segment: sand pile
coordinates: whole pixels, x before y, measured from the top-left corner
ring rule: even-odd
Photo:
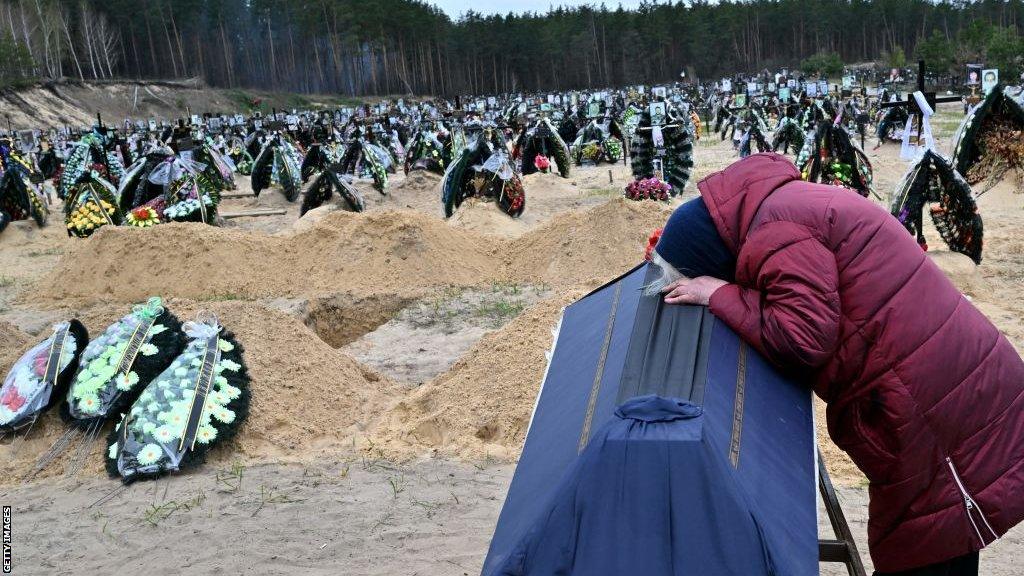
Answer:
[[[324,294],[349,290],[406,292],[449,284],[472,285],[490,279],[498,264],[491,254],[490,241],[453,228],[438,219],[412,211],[361,213],[334,212],[324,217],[309,229],[284,237],[191,224],[168,224],[151,229],[105,228],[87,240],[77,242],[51,273],[43,277],[29,298],[40,303],[60,302],[137,301],[154,294],[202,300],[228,300]]]
[[[443,217],[440,186],[441,176],[433,173],[420,170],[411,172],[406,176],[400,171],[396,174],[389,175],[389,187],[386,195],[382,195],[365,180],[358,180],[354,183],[363,196],[369,211],[403,209],[412,209],[439,218]]]
[[[24,347],[29,341],[29,336],[10,323],[0,320],[0,355],[15,355],[20,354],[16,348]]]
[[[955,252],[936,250],[929,250],[928,256],[944,273],[959,290],[970,296],[979,296],[988,293],[991,288],[986,280],[980,273],[978,267],[968,256]]]
[[[487,198],[469,198],[458,208],[449,220],[451,224],[465,230],[471,231],[476,233],[508,239],[518,238],[537,226],[529,217],[511,218],[499,209],[493,199]],[[530,206],[530,201],[528,197],[528,206]]]
[[[413,195],[430,195],[437,204],[440,204],[440,187],[442,176],[434,173],[422,170],[411,171],[411,172],[393,186],[389,191],[397,196],[404,194]]]
[[[841,485],[866,485],[866,478],[849,456],[849,455],[833,443],[828,434],[826,415],[826,404],[815,395],[812,400],[815,417],[815,423],[817,442],[826,465],[830,477],[834,483]]]
[[[245,348],[245,357],[250,372],[252,397],[249,417],[231,444],[213,452],[211,458],[213,464],[238,458],[289,460],[309,460],[324,451],[339,450],[353,445],[353,438],[362,434],[365,426],[397,395],[392,383],[322,341],[294,317],[256,304],[239,302],[206,304],[185,301],[170,301],[167,306],[183,320],[192,319],[200,309],[212,310]],[[55,410],[51,410],[38,422],[25,443],[5,444],[0,450],[0,461],[6,462],[5,473],[0,482],[17,481],[32,469],[36,460],[66,429]],[[99,333],[111,322],[125,313],[124,307],[106,306],[83,315],[82,320],[90,330]],[[92,447],[82,475],[101,475],[104,441],[97,441]],[[71,453],[66,453],[38,476],[43,477],[62,474]]]
[[[1021,223],[1024,218],[1024,196],[1011,182],[1005,181],[978,198],[979,210],[984,220],[984,241],[983,260],[978,270],[985,280],[989,289],[976,295],[974,302],[1010,339],[1020,353],[1024,356],[1024,300],[1021,296],[1021,287],[1024,283],[1024,237],[1021,233]]]
[[[340,447],[350,440],[393,394],[393,385],[381,376],[360,365],[348,356],[324,343],[299,321],[289,315],[250,303],[227,303],[212,307],[225,327],[233,331],[245,348],[246,360],[252,380],[252,397],[249,419],[241,430],[237,442],[242,453],[255,458],[270,456],[308,457],[323,449]]]
[[[274,273],[278,262],[286,262],[289,257],[285,244],[280,240],[263,235],[196,224],[168,224],[149,229],[103,227],[91,237],[74,243],[51,272],[42,278],[30,297],[38,300],[91,302],[102,301],[131,302],[145,300],[149,295],[175,296],[199,299],[254,297],[284,289],[288,275]]]
[[[664,225],[670,213],[666,206],[652,201],[640,202],[617,199],[585,211],[560,214],[544,225],[503,247],[508,275],[522,281],[547,283],[557,286],[573,286],[596,279],[607,281],[626,271],[642,260],[644,247],[651,231]]]
[[[552,332],[561,316],[562,308],[584,294],[575,290],[544,301],[534,306],[503,328],[484,337],[447,372],[419,388],[391,409],[371,436],[375,445],[383,449],[386,455],[400,458],[432,451],[474,459],[515,460],[519,455],[534,402],[547,365],[546,352],[553,344]]]
[[[259,92],[247,90],[212,88],[196,80],[164,81],[152,80],[144,82],[122,81],[82,82],[70,79],[59,81],[48,81],[15,90],[5,90],[0,96],[0,107],[9,115],[15,129],[77,127],[91,126],[100,112],[104,119],[117,120],[123,118],[153,118],[172,121],[189,113],[199,111],[221,113],[245,112],[248,108],[244,101],[254,97],[262,100],[262,110],[302,108],[336,108],[340,102],[334,94],[322,96]]]
[[[321,291],[334,291],[340,288],[375,292],[384,291],[408,291],[414,288],[428,288],[446,285],[473,285],[490,280],[497,267],[489,239],[453,228],[437,218],[414,211],[401,210],[390,212],[355,213],[337,212],[327,216],[319,226],[287,239],[289,246],[297,252],[289,272],[302,283],[316,282]]]
[[[341,211],[325,214],[307,228],[288,234],[272,237],[261,232],[219,228],[193,224],[169,224],[150,229],[104,228],[88,239],[74,243],[54,269],[43,277],[26,297],[33,304],[116,302],[138,302],[154,294],[205,301],[250,300],[261,298],[322,296],[339,292],[420,294],[445,285],[471,286],[502,279],[528,283],[542,282],[564,287],[613,277],[638,262],[649,231],[664,224],[669,209],[654,202],[635,203],[619,199],[582,212],[565,213],[514,240],[505,241],[456,227],[429,215],[410,210],[380,211],[357,214]],[[502,217],[492,206],[478,206]]]
[[[13,364],[30,346],[31,342],[28,336],[9,323],[4,321],[0,321],[0,371],[5,376]]]

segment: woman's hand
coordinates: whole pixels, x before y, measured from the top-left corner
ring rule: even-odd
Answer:
[[[665,294],[664,301],[669,304],[683,304],[708,305],[712,294],[719,288],[727,284],[726,281],[708,276],[703,276],[692,279],[683,278],[670,284],[663,289]]]

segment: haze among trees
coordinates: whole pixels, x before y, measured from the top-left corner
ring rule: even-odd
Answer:
[[[558,9],[546,14],[487,16],[471,13],[454,21],[429,3],[413,0],[0,0],[0,86],[42,79],[174,79],[199,77],[211,86],[353,95],[410,93],[441,94],[550,90],[671,81],[684,69],[701,78],[786,66],[831,72],[844,63],[877,61],[898,66],[916,56],[925,57],[932,72],[961,72],[968,61],[1002,69],[1003,78],[1015,78],[1024,65],[1024,0],[943,1],[909,0],[759,0],[744,2],[648,3],[633,11],[601,7]]]

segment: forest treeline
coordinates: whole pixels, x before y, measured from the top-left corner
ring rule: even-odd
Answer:
[[[469,12],[455,21],[427,2],[409,0],[0,0],[0,86],[38,79],[163,79],[200,77],[211,86],[354,95],[410,93],[423,94],[492,93],[576,88],[671,81],[685,69],[701,78],[822,61],[899,63],[918,55],[926,56],[933,71],[954,71],[968,61],[1000,67],[1005,77],[1019,73],[1024,53],[1024,0],[941,1],[913,0],[756,0],[741,2],[650,2],[633,11],[600,6],[553,10],[545,14],[485,16]]]

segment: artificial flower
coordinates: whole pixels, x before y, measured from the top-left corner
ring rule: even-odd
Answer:
[[[140,465],[146,466],[154,464],[159,460],[163,453],[161,449],[157,444],[149,443],[144,446],[138,453],[137,460]]]
[[[177,409],[170,412],[166,421],[168,425],[182,427],[186,424],[187,420],[187,413],[185,410]]]
[[[48,349],[43,348],[33,361],[33,367],[34,371],[39,378],[44,377],[48,363],[49,357]]]
[[[213,426],[207,425],[199,427],[196,433],[196,440],[201,444],[208,444],[216,438],[217,432]]]
[[[91,394],[87,394],[80,399],[78,405],[81,411],[87,414],[93,414],[99,411],[100,405],[98,397]]]
[[[214,410],[212,414],[213,418],[225,424],[229,424],[233,422],[235,418],[235,413],[227,408],[221,407]]]
[[[650,261],[652,256],[652,252],[659,241],[663,232],[663,228],[657,228],[650,236],[646,247],[644,257],[646,261]]]
[[[180,433],[178,432],[180,428],[169,425],[164,425],[157,428],[153,433],[153,437],[159,442],[166,444],[180,437]]]
[[[145,228],[153,226],[160,223],[160,219],[157,210],[149,206],[141,206],[130,211],[126,219],[126,223],[130,226]]]
[[[121,373],[116,376],[115,381],[117,389],[123,391],[128,391],[139,382],[139,376],[134,371],[130,371],[127,373]]]
[[[2,399],[0,401],[5,406],[13,412],[17,412],[27,401],[26,397],[21,396],[15,388],[11,387],[3,395]]]
[[[625,192],[626,197],[633,200],[649,200],[668,201],[669,197],[674,193],[671,185],[656,178],[648,178],[630,182],[627,186]]]

